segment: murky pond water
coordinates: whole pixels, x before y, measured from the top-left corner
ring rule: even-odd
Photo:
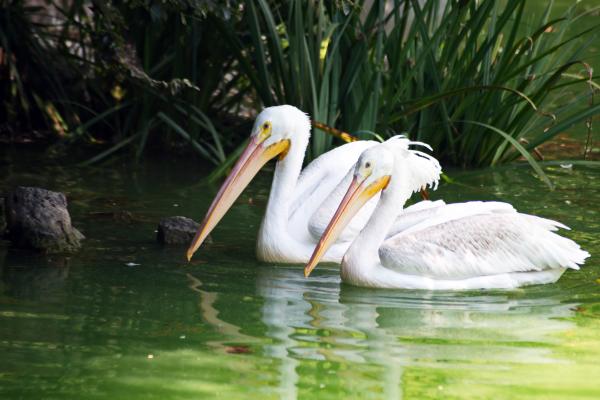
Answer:
[[[119,165],[94,169],[68,169],[4,157],[0,163],[0,192],[16,184],[37,185],[68,192],[73,221],[87,237],[83,251],[68,257],[34,255],[0,245],[0,399],[195,399],[199,398],[326,399],[470,398],[477,399],[524,398],[547,399],[600,398],[600,220],[600,170],[581,166],[546,168],[558,189],[549,192],[525,166],[468,173],[449,173],[458,183],[443,185],[432,197],[455,201],[490,199],[509,201],[521,210],[562,221],[574,229],[566,234],[593,254],[582,271],[568,271],[557,284],[504,291],[442,292],[358,289],[341,284],[335,267],[318,267],[310,279],[304,279],[301,265],[267,265],[255,261],[254,240],[269,189],[269,173],[264,174],[248,189],[213,234],[213,243],[202,248],[191,265],[184,262],[184,248],[164,248],[154,243],[156,223],[161,216],[186,215],[200,219],[218,187],[198,184],[195,169],[162,162],[133,169]]]

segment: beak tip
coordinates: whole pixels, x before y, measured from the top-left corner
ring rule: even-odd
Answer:
[[[307,266],[304,270],[304,277],[307,278],[308,278],[311,272],[312,272],[312,268],[309,266]]]

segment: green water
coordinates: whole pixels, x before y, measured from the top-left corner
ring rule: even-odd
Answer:
[[[0,246],[0,399],[204,399],[208,398],[317,399],[531,398],[535,399],[600,398],[600,275],[599,254],[600,170],[582,167],[546,169],[558,188],[550,193],[527,168],[517,167],[466,174],[450,173],[461,184],[443,185],[432,197],[455,201],[490,199],[509,201],[522,210],[562,221],[574,229],[567,233],[593,254],[582,271],[568,271],[557,284],[505,291],[443,292],[368,290],[342,285],[335,267],[318,267],[310,279],[304,279],[301,265],[269,265],[254,261],[254,240],[268,192],[270,174],[265,173],[248,189],[213,234],[214,244],[203,247],[191,265],[183,262],[184,248],[163,248],[153,242],[158,218],[175,214],[200,218],[218,187],[198,185],[194,167],[163,162],[133,168],[119,164],[97,169],[65,169],[18,156],[18,162],[6,155],[0,158],[0,192],[18,184],[37,185],[68,192],[74,224],[88,236],[82,251],[69,257],[36,255]]]

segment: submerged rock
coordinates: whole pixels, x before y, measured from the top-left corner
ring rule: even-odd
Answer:
[[[18,187],[6,197],[5,205],[6,211],[7,232],[6,237],[19,247],[31,248],[51,253],[60,252],[70,252],[79,249],[81,245],[81,240],[85,238],[79,231],[72,226],[70,216],[67,209],[67,201],[64,194],[34,187]]]
[[[199,227],[198,223],[189,218],[181,216],[173,216],[161,219],[158,226],[157,233],[157,241],[163,244],[176,244],[189,245]]]
[[[131,224],[136,221],[144,221],[140,218],[135,216],[130,212],[126,210],[117,210],[115,211],[98,211],[90,212],[89,216],[96,218],[109,218],[115,221],[120,223]]]

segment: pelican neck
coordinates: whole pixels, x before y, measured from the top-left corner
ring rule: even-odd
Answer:
[[[302,168],[305,152],[308,145],[308,141],[309,131],[302,135],[293,135],[294,139],[291,143],[290,148],[284,159],[277,161],[266,211],[264,222],[268,219],[270,223],[266,228],[269,229],[276,229],[281,232],[286,230],[289,218],[290,207],[294,197],[295,190]]]
[[[388,187],[384,190],[376,207],[368,222],[352,243],[344,257],[345,261],[365,259],[373,263],[379,263],[379,255],[378,250],[386,238],[396,219],[403,211],[404,204],[412,196],[412,190],[409,186],[403,183],[407,182],[406,176],[407,172],[406,168],[396,167]],[[358,263],[349,263],[358,268]],[[367,267],[362,264],[361,268]]]

